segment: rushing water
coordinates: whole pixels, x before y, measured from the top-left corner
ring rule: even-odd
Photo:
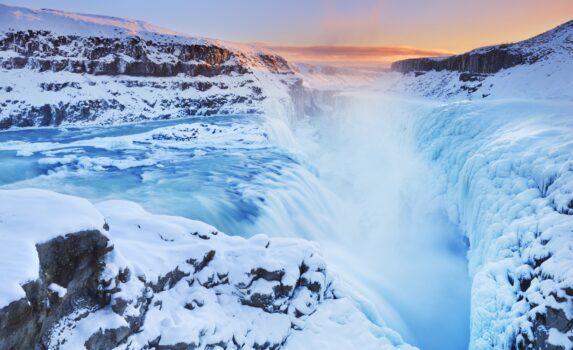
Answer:
[[[466,276],[464,255],[465,248],[455,227],[449,223],[440,205],[433,173],[417,157],[409,142],[409,117],[415,109],[392,109],[389,104],[362,100],[332,115],[294,122],[287,128],[275,119],[249,116],[227,116],[151,122],[139,124],[107,127],[31,129],[0,132],[0,185],[6,188],[21,187],[39,187],[89,198],[94,201],[115,198],[135,200],[152,212],[186,216],[210,223],[228,234],[249,235],[259,233],[296,236],[319,241],[330,264],[348,283],[349,291],[374,323],[383,320],[413,343],[424,349],[459,349],[467,347],[469,322],[469,284]],[[285,147],[276,142],[276,133],[289,133],[280,138],[298,140],[296,147]]]

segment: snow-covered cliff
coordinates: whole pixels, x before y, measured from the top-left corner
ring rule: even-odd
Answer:
[[[296,99],[300,95],[301,83],[283,58],[248,46],[212,40],[194,38],[142,22],[109,17],[79,14],[53,10],[36,10],[0,5],[0,129],[15,126],[42,126],[66,124],[106,124],[153,119],[164,119],[195,115],[262,113],[270,105],[279,105],[289,113],[295,113]]]
[[[406,74],[395,74],[393,90],[406,91],[421,96],[448,99],[477,99],[510,98],[565,100],[571,101],[573,97],[573,66],[572,62],[573,52],[573,20],[535,37],[516,43],[480,48],[461,55],[443,58],[411,59],[394,63],[392,69],[397,72],[405,72]]]
[[[470,349],[573,349],[573,66],[573,22],[569,22],[539,36],[516,44],[477,49],[465,55],[438,61],[427,59],[406,61],[395,65],[394,69],[410,72],[391,77],[390,89],[433,100],[415,120],[414,126],[418,148],[428,161],[441,171],[446,205],[452,220],[458,223],[469,240],[469,269],[472,280],[471,325]],[[508,65],[506,60],[491,62],[500,51],[520,57],[520,62]],[[496,69],[479,68],[469,63],[481,60],[496,65]]]
[[[2,266],[0,300],[0,348],[5,349],[179,349],[412,349],[390,330],[373,325],[337,288],[337,281],[329,271],[315,244],[296,239],[255,236],[249,239],[227,236],[207,224],[179,217],[152,215],[135,203],[123,201],[108,201],[93,205],[87,200],[40,190],[0,190],[0,262]]]

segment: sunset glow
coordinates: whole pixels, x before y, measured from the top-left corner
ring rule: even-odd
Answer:
[[[248,0],[237,2],[223,0],[203,1],[174,0],[164,3],[128,0],[109,2],[59,0],[11,0],[16,5],[43,8],[65,8],[71,11],[141,19],[157,25],[192,35],[248,43],[265,43],[265,47],[272,49],[292,60],[334,62],[347,61],[387,63],[397,59],[420,56],[435,56],[466,51],[476,47],[506,42],[515,42],[552,28],[573,18],[573,0],[551,0],[550,5],[537,0],[471,1],[439,0],[430,2],[422,0],[365,0],[361,1],[325,0],[308,1],[294,0],[288,2]]]
[[[362,64],[387,64],[394,61],[402,59],[422,56],[426,57],[445,56],[453,54],[454,52],[442,50],[421,49],[412,47],[374,46],[330,45],[288,45],[266,44],[259,44],[267,49],[277,53],[292,61],[298,62],[315,63],[345,64],[351,62]]]

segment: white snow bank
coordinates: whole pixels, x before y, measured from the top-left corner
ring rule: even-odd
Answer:
[[[485,99],[489,100],[503,98],[535,100],[544,99],[554,101],[573,101],[573,45],[573,21],[565,24],[531,39],[511,45],[509,51],[523,56],[525,60],[531,62],[504,69],[494,74],[473,74],[448,70],[410,73],[404,75],[399,73],[390,73],[383,82],[383,88],[401,92],[405,91],[426,97],[450,100]],[[482,54],[498,46],[475,49],[472,54]]]
[[[191,38],[169,29],[159,27],[146,22],[99,15],[84,14],[48,9],[43,9],[35,10],[23,7],[17,7],[0,4],[0,31],[15,30],[48,30],[63,35],[97,36],[116,37],[121,37],[137,35],[148,38],[157,38],[162,36],[174,38],[181,37],[190,41]],[[209,43],[204,39],[195,39],[196,42]]]

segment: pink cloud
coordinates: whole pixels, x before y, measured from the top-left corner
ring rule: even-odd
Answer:
[[[438,56],[445,56],[453,54],[452,52],[441,50],[415,48],[411,47],[389,46],[366,46],[344,45],[291,45],[269,44],[258,44],[266,49],[277,53],[292,61],[299,62],[371,62],[388,63],[399,59],[415,57]]]

